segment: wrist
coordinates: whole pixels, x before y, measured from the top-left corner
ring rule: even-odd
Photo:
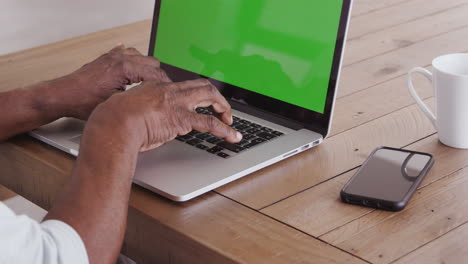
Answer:
[[[133,176],[139,151],[131,141],[130,138],[126,139],[124,134],[113,130],[108,130],[106,127],[98,126],[94,123],[86,124],[86,128],[81,139],[80,150],[77,165],[78,170],[89,170],[94,173],[88,174],[92,176],[91,180],[96,186],[96,177],[103,177],[117,183],[130,183]],[[119,179],[114,179],[113,175],[121,175]],[[82,181],[87,178],[81,178]],[[106,181],[108,185],[110,182]]]
[[[38,83],[30,87],[23,89],[23,93],[24,101],[31,105],[30,109],[34,111],[37,118],[45,123],[51,122],[64,116],[64,111],[61,106],[60,100],[58,100],[57,96],[54,91],[53,87],[49,81],[43,81],[45,82]]]
[[[37,84],[31,87],[28,90],[31,96],[31,101],[34,109],[38,111],[46,120],[52,121],[64,117],[68,117],[72,116],[73,105],[68,98],[73,96],[65,94],[67,89],[70,85],[74,85],[72,81],[67,81],[64,76],[62,78],[46,81]]]
[[[94,143],[103,144],[98,142],[107,142],[109,148],[122,152],[131,153],[137,155],[142,147],[144,136],[141,130],[135,128],[142,127],[139,123],[140,119],[131,117],[126,111],[125,103],[117,97],[122,97],[122,95],[114,95],[107,101],[97,107],[88,120],[85,131],[86,136],[93,139]]]

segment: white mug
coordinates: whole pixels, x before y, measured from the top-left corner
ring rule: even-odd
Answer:
[[[425,114],[431,121],[438,132],[439,140],[444,144],[451,147],[464,149],[468,149],[468,54],[449,54],[434,59],[432,63],[433,69],[433,73],[423,68],[418,67],[411,70],[408,75],[408,88],[413,98]],[[412,79],[413,73],[420,73],[426,77],[431,81],[435,91],[436,103],[436,114],[435,116],[417,94],[414,88]]]

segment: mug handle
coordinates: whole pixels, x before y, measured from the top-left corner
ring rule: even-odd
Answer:
[[[416,102],[424,113],[429,119],[432,123],[435,128],[437,129],[436,121],[436,117],[419,96],[414,88],[413,83],[413,74],[415,73],[419,73],[426,77],[432,84],[433,78],[433,74],[429,71],[425,69],[420,67],[416,67],[411,70],[408,74],[408,89],[411,95]]]

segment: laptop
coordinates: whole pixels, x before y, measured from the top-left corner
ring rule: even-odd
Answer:
[[[243,140],[237,144],[231,144],[209,134],[193,131],[186,135],[182,135],[154,150],[140,154],[133,182],[174,201],[186,201],[275,163],[321,144],[330,131],[333,111],[351,7],[351,0],[298,0],[290,1],[268,0],[199,0],[195,1],[177,0],[156,0],[149,54],[161,60],[161,66],[174,82],[206,77],[213,83],[232,105],[234,118],[233,127],[244,135]],[[32,131],[30,135],[75,156],[79,153],[80,139],[85,123],[76,119],[64,118]],[[212,114],[209,108],[198,108],[198,114]]]

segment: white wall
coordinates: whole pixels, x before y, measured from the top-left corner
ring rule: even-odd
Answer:
[[[154,0],[35,0],[0,0],[0,55],[45,44],[97,31],[146,19],[152,18],[154,4]]]

